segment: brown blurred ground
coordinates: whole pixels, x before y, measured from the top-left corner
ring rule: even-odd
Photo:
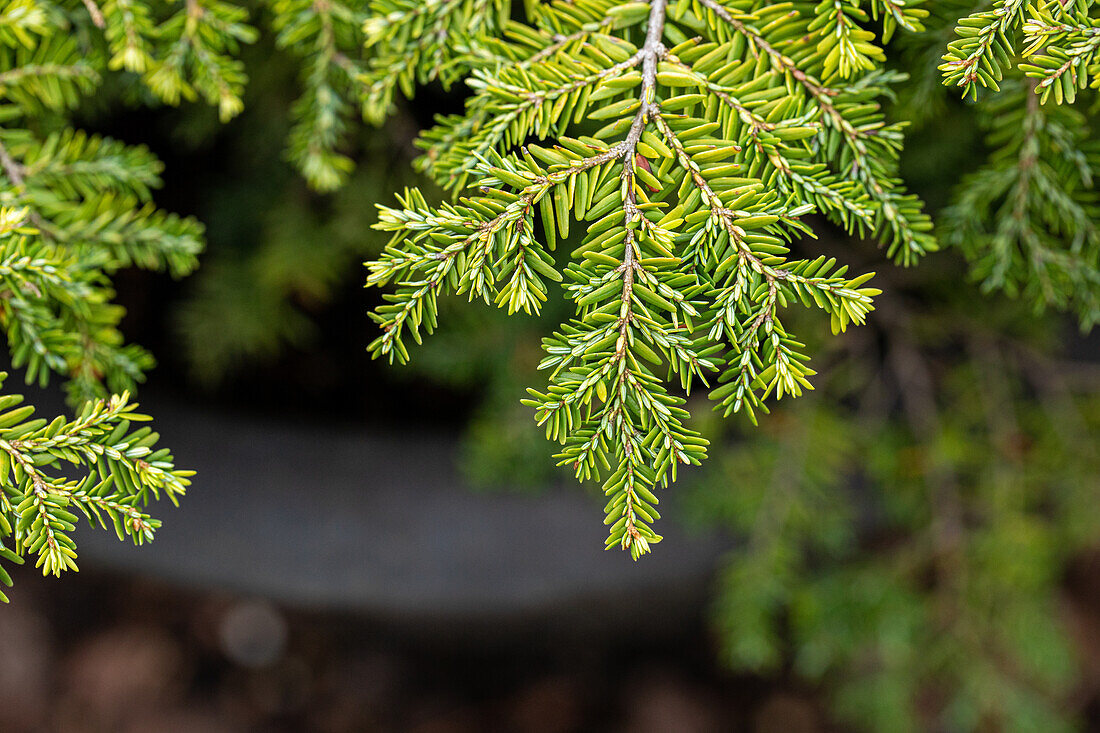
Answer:
[[[812,693],[787,684],[731,677],[716,669],[706,627],[702,622],[650,649],[642,639],[632,646],[602,647],[599,639],[567,641],[531,639],[486,648],[419,640],[410,635],[393,636],[370,621],[288,610],[228,593],[190,593],[153,582],[116,577],[86,570],[61,580],[37,578],[24,567],[17,575],[12,604],[0,608],[0,730],[11,733],[24,731],[158,733],[261,731],[414,731],[418,733],[620,731],[773,731],[809,733],[826,730]]]
[[[530,639],[478,648],[466,641],[452,645],[389,632],[368,620],[290,610],[230,593],[184,591],[159,583],[85,571],[61,580],[41,579],[24,567],[17,573],[12,605],[0,607],[0,729],[5,732],[118,733],[411,731],[417,733],[463,733],[477,731],[564,733],[571,731],[809,733],[843,730],[829,724],[820,695],[790,679],[768,680],[730,676],[715,667],[713,642],[703,621],[652,648],[640,639],[634,646],[602,646],[599,639]],[[1079,703],[1095,712],[1100,667],[1100,558],[1083,558],[1067,578],[1066,616],[1084,661]]]

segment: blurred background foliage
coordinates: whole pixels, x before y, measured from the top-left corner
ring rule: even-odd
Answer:
[[[852,241],[818,220],[823,249],[838,252],[859,271],[876,269],[882,294],[868,325],[816,344],[817,391],[792,404],[784,400],[757,429],[696,409],[698,426],[715,444],[710,465],[689,475],[678,501],[688,503],[693,523],[726,529],[737,541],[717,582],[711,616],[724,664],[738,671],[796,675],[826,691],[842,720],[872,730],[1070,730],[1084,713],[1072,694],[1078,673],[1061,592],[1069,563],[1096,545],[1100,494],[1100,366],[1096,338],[1080,334],[1071,318],[1035,310],[1000,293],[982,295],[957,247],[930,256],[914,269],[895,269],[872,244]],[[436,429],[462,426],[464,471],[481,488],[532,491],[557,479],[547,444],[519,399],[540,357],[537,335],[567,315],[565,299],[551,299],[540,318],[514,318],[488,307],[446,303],[439,330],[400,371],[370,362],[364,351],[374,328],[365,315],[380,294],[362,291],[362,261],[380,251],[385,236],[371,230],[376,208],[405,184],[429,185],[412,173],[413,137],[436,114],[460,110],[461,94],[430,87],[380,128],[356,127],[347,152],[358,163],[343,187],[328,195],[312,192],[284,158],[290,104],[300,91],[295,62],[266,35],[242,52],[250,77],[242,114],[224,126],[206,105],[139,110],[133,103],[141,92],[121,79],[80,113],[84,127],[150,146],[167,164],[159,204],[204,221],[209,244],[200,272],[180,285],[134,276],[120,278],[120,297],[131,307],[125,329],[162,358],[164,375],[198,386],[214,399],[261,410],[273,389],[293,411]],[[934,70],[947,32],[930,23],[930,34],[895,54],[915,77],[901,88],[891,117],[911,120],[902,176],[936,214],[947,206],[961,176],[978,168],[988,153],[971,109],[943,88]],[[825,323],[801,313],[813,326],[800,332],[822,335]]]

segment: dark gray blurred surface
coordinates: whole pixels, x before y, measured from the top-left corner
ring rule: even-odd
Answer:
[[[198,470],[194,485],[178,510],[162,503],[153,513],[165,522],[153,544],[139,549],[116,540],[114,533],[81,529],[77,538],[82,563],[156,576],[187,585],[221,588],[271,597],[301,607],[347,611],[402,623],[488,625],[553,622],[615,628],[624,633],[659,627],[672,617],[698,613],[724,542],[716,537],[695,538],[668,516],[658,524],[666,540],[638,563],[621,551],[603,551],[602,498],[594,487],[559,486],[537,495],[476,493],[464,487],[455,467],[456,438],[408,430],[386,433],[270,420],[210,412],[143,394],[142,409],[154,415],[165,445],[172,447],[179,466]],[[36,397],[45,414],[49,400]]]

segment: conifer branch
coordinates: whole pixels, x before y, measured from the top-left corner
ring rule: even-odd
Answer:
[[[512,312],[547,297],[538,275],[564,281],[578,315],[545,342],[548,391],[529,390],[537,423],[564,446],[557,458],[581,479],[603,479],[610,546],[626,548],[636,559],[660,539],[650,526],[657,518],[655,489],[676,479],[679,465],[698,463],[706,456],[706,440],[687,426],[683,401],[647,365],[665,366],[684,392],[717,371],[719,384],[711,394],[725,412],[746,411],[753,420],[767,395],[796,395],[810,386],[802,346],[785,332],[778,313],[793,300],[828,312],[837,331],[864,321],[876,290],[862,287],[870,275],[848,278],[832,259],[788,260],[784,238],[808,230],[798,217],[814,208],[812,202],[791,207],[783,197],[804,196],[850,227],[872,226],[874,214],[851,182],[837,179],[822,162],[804,162],[814,152],[807,140],[820,133],[810,114],[769,112],[760,81],[740,81],[752,62],[729,65],[730,43],[689,40],[666,49],[668,2],[615,6],[600,0],[543,9],[547,29],[514,30],[523,49],[509,47],[497,67],[476,69],[466,115],[448,118],[429,134],[424,164],[445,187],[477,192],[433,210],[418,191],[405,192],[400,210],[382,207],[378,227],[395,235],[380,259],[369,264],[369,286],[396,281],[397,289],[373,315],[383,332],[369,347],[375,355],[406,361],[402,334],[435,330],[437,297],[445,291],[482,298]],[[561,276],[547,251],[568,234],[572,217],[592,222]],[[611,121],[592,136],[566,137],[566,131],[586,115]],[[532,238],[531,223],[536,208],[541,215],[546,248]],[[531,136],[556,139],[552,149],[525,141]],[[633,27],[644,28],[637,47],[631,41]],[[770,191],[761,178],[780,183]]]
[[[175,470],[167,450],[153,448],[158,437],[146,428],[130,431],[130,421],[149,419],[133,411],[126,394],[152,365],[152,357],[139,347],[125,344],[118,327],[125,311],[112,302],[111,273],[132,265],[183,275],[195,268],[203,231],[196,221],[161,212],[151,202],[151,190],[159,185],[160,164],[146,149],[75,131],[67,123],[67,114],[113,70],[122,68],[139,73],[163,98],[188,97],[196,90],[206,94],[217,87],[224,114],[231,72],[241,64],[222,55],[249,34],[238,22],[244,12],[224,3],[192,4],[157,27],[147,4],[125,0],[42,11],[41,7],[20,3],[0,14],[0,93],[6,111],[0,139],[0,322],[14,367],[24,370],[25,381],[45,386],[53,373],[63,376],[77,419],[36,420],[19,395],[0,394],[0,559],[17,563],[30,554],[47,575],[76,568],[76,546],[70,535],[80,514],[141,544],[150,540],[159,524],[142,507],[162,494],[174,502],[184,493],[191,472]],[[93,32],[103,31],[105,47],[71,31],[67,14],[88,12]],[[10,575],[0,566],[0,582],[10,585]]]
[[[0,395],[0,558],[20,564],[24,555],[34,554],[44,574],[58,575],[66,570],[76,570],[76,545],[69,535],[77,523],[76,509],[104,528],[111,524],[120,538],[129,538],[139,545],[152,540],[159,523],[142,508],[151,500],[163,495],[174,503],[185,494],[192,472],[175,469],[167,449],[153,449],[159,437],[147,428],[131,431],[130,422],[148,420],[124,394],[105,401],[87,403],[76,419],[57,418],[50,422],[31,418],[34,408],[18,406],[23,399],[17,395]],[[78,479],[51,476],[46,469],[58,469],[63,462],[81,468],[85,474]],[[11,586],[10,576],[0,567],[0,582]]]
[[[638,436],[626,413],[625,398],[628,389],[641,391],[625,362],[635,316],[633,307],[635,270],[639,268],[635,243],[635,225],[641,217],[636,200],[637,183],[634,172],[638,145],[648,119],[658,111],[654,102],[658,61],[666,53],[662,42],[667,0],[651,0],[644,45],[641,49],[642,76],[639,95],[639,107],[621,150],[625,231],[623,260],[618,268],[622,281],[620,301],[623,305],[619,316],[618,335],[613,356],[607,367],[607,374],[617,373],[617,378],[610,390],[612,397],[605,420],[619,427],[619,445],[616,451],[621,457],[619,471],[625,471],[622,488],[618,490],[623,498],[620,513],[610,512],[608,518],[612,526],[612,541],[617,528],[623,534],[617,543],[635,559],[649,551],[650,544],[662,539],[650,531],[642,519],[654,516],[642,508],[646,506],[640,498],[638,484],[645,486],[641,468],[646,461],[638,452]],[[660,433],[663,440],[672,441],[670,431],[662,426]],[[605,493],[615,486],[609,481]],[[587,449],[577,460],[587,457]]]
[[[94,0],[81,0],[87,10],[90,18],[95,26],[100,29],[105,29],[106,25],[106,21],[101,10]]]
[[[1039,80],[1006,79],[1000,96],[990,101],[983,117],[991,140],[999,147],[986,166],[961,181],[957,201],[944,212],[942,219],[948,242],[956,246],[974,263],[974,274],[987,289],[1002,289],[1010,294],[1026,296],[1037,309],[1052,307],[1075,311],[1083,329],[1100,321],[1100,273],[1094,265],[1100,257],[1100,232],[1096,224],[1100,211],[1091,190],[1100,165],[1098,154],[1085,145],[1085,119],[1071,107],[1045,104],[1035,92]]]

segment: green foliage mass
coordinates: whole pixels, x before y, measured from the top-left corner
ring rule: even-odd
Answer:
[[[1053,349],[1044,332],[1055,324],[1028,319],[1026,309],[999,300],[984,304],[931,282],[942,271],[930,274],[920,293],[938,303],[919,314],[909,301],[883,298],[874,327],[853,335],[843,352],[831,354],[821,394],[781,411],[751,435],[739,435],[684,497],[699,522],[729,528],[745,540],[727,558],[712,611],[725,662],[735,669],[780,674],[785,668],[830,690],[838,717],[861,729],[885,731],[948,730],[1075,730],[1075,711],[1066,694],[1076,683],[1074,656],[1063,615],[1065,569],[1075,557],[1095,546],[1098,531],[1087,510],[1098,502],[1100,412],[1093,365],[1080,364]]]
[[[656,540],[658,490],[712,453],[682,497],[692,512],[744,539],[727,561],[713,615],[729,666],[768,674],[790,669],[832,693],[838,716],[874,730],[1054,730],[1072,727],[1068,645],[1057,615],[1059,581],[1070,558],[1096,541],[1096,372],[1059,354],[1057,312],[1071,313],[1086,331],[1100,318],[1100,275],[1093,125],[1097,30],[1090,3],[855,0],[653,0],[649,2],[502,0],[276,0],[247,7],[205,0],[153,4],[134,0],[14,0],[0,5],[0,311],[13,363],[32,382],[63,376],[79,417],[35,421],[14,395],[0,395],[0,556],[13,563],[31,554],[47,574],[75,566],[70,531],[80,515],[142,543],[158,527],[145,502],[183,494],[189,473],[177,470],[125,398],[153,359],[122,339],[110,278],[120,268],[139,266],[182,277],[195,268],[203,229],[152,205],[161,167],[148,151],[77,131],[73,113],[107,82],[129,102],[212,105],[223,122],[258,104],[261,114],[243,136],[279,133],[285,158],[325,200],[323,216],[268,163],[261,198],[237,209],[268,208],[248,256],[219,255],[177,321],[208,377],[306,338],[311,327],[298,304],[329,300],[347,262],[374,248],[367,284],[386,287],[370,352],[396,362],[439,327],[416,368],[443,381],[490,382],[467,443],[468,462],[487,480],[505,474],[539,480],[538,443],[498,438],[529,417],[516,403],[539,365],[547,378],[524,402],[559,449],[558,462],[581,479],[599,479],[607,496],[608,544],[641,556]],[[406,189],[374,222],[390,242],[374,247],[366,203],[407,182],[394,163],[392,126],[364,147],[355,120],[381,124],[423,85],[469,91],[462,114],[443,114],[418,138],[415,169],[432,183]],[[905,162],[934,208],[932,217],[902,181],[902,130],[911,122],[925,142]],[[248,96],[274,67],[292,70],[297,101],[279,111],[270,87]],[[498,307],[493,315],[449,303],[446,293]],[[976,302],[965,281],[976,280],[991,298]]]
[[[988,144],[994,151],[986,165],[961,180],[954,204],[943,212],[941,225],[947,242],[956,246],[973,264],[973,274],[982,280],[984,290],[998,289],[1026,298],[1039,309],[1050,307],[1075,310],[1085,330],[1100,322],[1100,205],[1094,189],[1094,175],[1100,171],[1100,150],[1091,140],[1086,115],[1068,105],[1042,104],[1032,82],[1019,78],[1005,81],[1000,95],[981,105],[980,122],[988,131]]]
[[[882,68],[884,54],[865,25],[876,19],[884,42],[898,29],[921,32],[929,11],[912,4],[811,5],[705,0],[641,3],[585,2],[528,4],[524,22],[510,20],[479,44],[466,41],[471,95],[462,114],[443,117],[422,136],[419,167],[457,199],[436,207],[416,189],[404,192],[397,208],[383,207],[377,227],[395,236],[370,268],[369,285],[398,284],[374,315],[383,332],[369,348],[392,361],[407,361],[406,334],[418,343],[437,326],[438,297],[448,291],[516,312],[539,313],[554,282],[561,282],[576,311],[544,345],[548,387],[528,390],[537,421],[563,448],[556,458],[583,479],[600,479],[607,497],[608,542],[640,555],[655,541],[656,489],[674,480],[680,464],[696,464],[706,456],[706,442],[691,426],[683,406],[693,385],[706,385],[723,413],[767,411],[766,397],[798,396],[810,386],[809,354],[784,324],[787,305],[824,309],[835,333],[864,322],[877,290],[832,257],[791,254],[791,240],[811,234],[804,215],[817,211],[852,235],[875,237],[898,264],[909,265],[937,246],[929,217],[896,177],[902,124],[886,122],[881,103],[904,76]],[[1074,100],[1046,76],[1039,82],[1020,80],[981,107],[993,153],[987,166],[967,178],[941,223],[946,239],[974,261],[973,276],[1043,307],[1073,308],[1086,328],[1097,320],[1098,267],[1089,136],[1078,111],[1056,105]],[[942,65],[947,83],[997,85],[985,68],[1002,57],[1015,23],[1004,7],[963,20]],[[1063,56],[1048,7],[1023,28],[1029,55],[1040,66]],[[428,79],[457,63],[453,58],[423,59],[408,51]],[[586,232],[566,259],[554,255],[576,220]],[[979,16],[997,28],[971,32]],[[456,3],[456,26],[472,6]],[[1087,63],[1082,51],[1066,67]]]
[[[582,3],[531,7],[532,25],[506,25],[498,67],[474,69],[466,115],[448,117],[425,136],[423,166],[442,187],[471,194],[436,209],[416,190],[406,192],[400,209],[383,208],[378,228],[396,233],[380,259],[371,263],[368,284],[400,283],[375,315],[384,332],[370,347],[376,354],[405,362],[408,355],[402,336],[434,331],[438,295],[448,290],[513,311],[538,312],[548,293],[547,281],[563,281],[577,314],[544,342],[549,385],[528,400],[549,437],[565,445],[557,460],[573,466],[578,478],[603,478],[611,545],[620,545],[637,557],[661,538],[649,526],[657,518],[655,489],[675,479],[679,464],[697,464],[706,456],[706,440],[688,426],[684,400],[694,383],[712,384],[711,396],[725,413],[766,411],[766,396],[801,395],[813,373],[801,343],[784,326],[784,309],[795,304],[826,311],[836,332],[864,321],[877,290],[864,286],[871,273],[851,277],[833,257],[790,257],[790,239],[811,231],[801,217],[818,210],[849,232],[876,236],[896,260],[907,265],[934,246],[930,220],[895,178],[900,133],[886,124],[876,101],[892,78],[883,71],[840,89],[827,86],[868,63],[863,33],[804,21],[785,7],[762,7],[755,17],[717,3]],[[552,253],[575,219],[588,222],[586,235],[559,271]],[[535,212],[541,216],[543,239],[535,237]],[[552,148],[527,141],[532,137],[553,139]],[[822,39],[814,48],[801,47],[817,33]]]
[[[1089,3],[1018,3],[965,17],[974,4],[691,2],[537,4],[484,43],[499,61],[471,60],[466,113],[443,117],[421,137],[418,167],[455,198],[439,206],[412,190],[382,212],[379,227],[394,237],[370,269],[369,284],[397,283],[376,317],[384,332],[370,347],[378,355],[405,362],[404,335],[417,342],[437,328],[452,351],[472,343],[497,355],[441,355],[426,344],[429,373],[459,363],[505,387],[517,378],[499,359],[526,359],[511,344],[532,326],[442,326],[439,316],[459,317],[439,296],[448,292],[563,323],[543,344],[550,385],[525,401],[564,447],[559,459],[583,478],[604,473],[611,544],[642,552],[652,543],[653,487],[704,452],[682,438],[705,434],[715,455],[682,499],[703,521],[729,529],[745,543],[729,555],[713,614],[731,668],[779,675],[788,670],[829,690],[841,720],[872,730],[1072,730],[1078,713],[1068,699],[1075,668],[1059,607],[1065,567],[1096,542],[1098,414],[1095,366],[1067,359],[1057,347],[1058,320],[1028,315],[1027,309],[1069,311],[1086,331],[1096,323],[1100,254],[1095,241],[1092,122],[1085,105],[1093,50]],[[871,236],[901,265],[937,248],[931,225],[897,178],[901,125],[883,115],[898,89],[902,118],[928,124],[937,113],[951,116],[933,132],[968,140],[971,127],[986,130],[984,165],[944,144],[925,144],[920,153],[966,162],[954,168],[925,162],[940,205],[934,235],[969,260],[969,270],[924,264],[914,276],[889,268],[877,278],[871,325],[829,343],[798,309],[769,310],[767,266],[789,272],[819,255],[805,252],[806,213],[817,212],[850,235]],[[700,415],[705,400],[690,388],[709,381],[720,412],[767,410],[760,398],[802,391],[782,381],[783,352],[755,319],[763,310],[780,325],[779,345],[799,326],[798,365],[808,352],[824,357],[822,391],[745,430]],[[514,410],[494,419],[478,414],[470,440],[481,467],[495,464],[512,480],[527,478],[526,449],[498,438],[513,427]],[[898,29],[908,32],[892,44],[908,76],[881,68],[885,55],[867,28],[880,21],[883,44]],[[976,303],[961,285],[968,277],[1021,302]],[[786,304],[824,305],[787,279],[774,286]],[[850,240],[821,253],[881,269]],[[947,97],[941,79],[979,101],[965,111]],[[755,371],[739,393],[736,368],[747,353]],[[556,281],[563,281],[570,314],[549,296]],[[638,294],[627,273],[652,287]],[[751,284],[737,291],[739,266]]]
[[[201,224],[158,210],[150,194],[160,183],[161,164],[146,150],[76,130],[68,120],[84,97],[95,92],[110,70],[121,67],[147,72],[149,86],[167,99],[199,93],[213,100],[225,74],[213,68],[210,53],[234,48],[202,34],[185,12],[176,12],[154,30],[147,5],[113,2],[101,9],[92,2],[63,4],[17,0],[0,4],[0,280],[0,323],[8,341],[11,365],[23,371],[26,382],[46,385],[52,373],[63,376],[77,419],[31,420],[32,407],[19,407],[20,396],[3,393],[0,437],[0,540],[5,560],[17,561],[29,553],[46,575],[76,568],[74,543],[70,535],[79,514],[139,543],[151,540],[159,523],[143,509],[149,500],[163,495],[175,502],[185,491],[189,472],[174,469],[169,452],[154,448],[158,436],[147,428],[130,431],[130,421],[148,419],[136,413],[127,396],[153,363],[150,353],[125,343],[118,326],[125,312],[113,302],[112,275],[121,268],[138,267],[184,276],[194,269],[203,244]],[[162,63],[152,64],[154,45],[164,51]],[[225,5],[226,19],[241,14]],[[78,469],[56,474],[67,463]]]
[[[60,575],[63,570],[76,570],[76,546],[70,535],[81,515],[104,529],[113,528],[120,539],[129,538],[138,545],[151,541],[160,523],[143,509],[151,499],[168,498],[175,504],[184,493],[194,472],[175,469],[168,449],[154,448],[160,436],[147,427],[131,430],[131,423],[151,419],[135,411],[138,406],[125,394],[85,403],[76,418],[32,419],[34,407],[21,405],[23,397],[14,393],[0,396],[0,479],[4,488],[0,498],[0,558],[22,564],[24,554],[35,555],[44,574]],[[50,474],[63,469],[65,463],[78,468],[82,475],[76,479]],[[0,566],[0,582],[11,586],[11,576]]]

